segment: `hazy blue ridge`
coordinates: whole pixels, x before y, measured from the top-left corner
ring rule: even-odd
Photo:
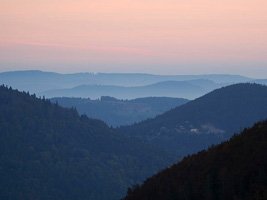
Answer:
[[[207,80],[197,79],[198,80],[182,81],[169,81],[161,82],[150,85],[141,86],[133,87],[117,86],[103,85],[81,85],[73,88],[67,89],[59,89],[47,91],[37,94],[43,97],[43,95],[49,98],[56,97],[77,97],[97,99],[103,96],[111,96],[120,99],[129,99],[142,98],[151,96],[156,97],[168,97],[179,98],[194,99],[207,93],[223,85],[217,84],[211,81]]]
[[[207,75],[154,75],[150,74],[130,73],[85,73],[63,74],[51,72],[46,72],[34,70],[29,71],[18,71],[4,72],[0,73],[0,78],[1,84],[5,84],[17,89],[24,91],[28,91],[31,93],[40,93],[48,90],[63,89],[67,89],[75,87],[81,85],[101,85],[124,86],[131,87],[138,86],[142,86],[154,84],[159,82],[170,81],[186,81],[200,79],[204,79],[212,81],[218,84],[225,84],[250,81],[251,79],[247,77],[236,75],[213,74]]]

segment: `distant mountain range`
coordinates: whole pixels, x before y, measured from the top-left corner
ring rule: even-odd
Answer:
[[[52,200],[64,199],[65,200],[82,200],[86,199],[99,200],[116,200],[121,198],[126,192],[127,187],[143,180],[167,165],[170,160],[168,155],[162,151],[153,147],[146,143],[116,133],[101,121],[97,120],[89,119],[85,116],[79,116],[75,110],[71,109],[63,108],[44,99],[38,99],[25,93],[20,92],[1,86],[0,93],[0,199],[29,199]]]
[[[104,96],[97,100],[86,99],[80,98],[68,98],[64,97],[60,98],[54,98],[50,99],[52,102],[57,103],[62,106],[70,108],[75,107],[80,114],[86,114],[89,118],[101,119],[109,125],[115,127],[123,125],[128,125],[136,123],[144,120],[149,118],[153,118],[158,115],[163,113],[175,107],[177,107],[188,102],[188,100],[184,99],[173,98],[165,97],[152,97],[142,98],[131,100],[119,100],[112,97]]]
[[[203,95],[217,88],[235,83],[246,82],[257,82],[267,84],[267,80],[255,80],[247,77],[236,75],[213,74],[207,75],[157,75],[145,74],[109,73],[88,73],[62,74],[50,72],[34,71],[16,71],[12,72],[6,72],[0,73],[0,84],[4,84],[23,91],[28,91],[31,93],[36,93],[39,97],[44,95],[48,98],[55,97],[81,97],[95,99],[99,98],[102,96],[112,96],[121,99],[131,99],[143,97],[154,96],[160,97],[164,96],[169,97],[175,97],[193,99]]]
[[[207,151],[203,151],[195,155],[184,158],[180,163],[176,164],[146,180],[142,186],[137,186],[128,190],[128,194],[123,200],[177,200],[200,200],[235,200],[239,199],[246,200],[250,200],[254,199],[263,200],[267,199],[267,121],[255,124],[252,128],[244,130],[239,136],[234,136],[231,140],[212,148]]]
[[[248,84],[237,84],[221,88],[214,91],[195,100],[189,102],[179,107],[173,109],[153,119],[150,119],[132,126],[121,127],[118,131],[132,137],[141,139],[159,147],[180,158],[186,155],[208,147],[212,144],[218,143],[231,137],[236,132],[238,132],[244,128],[250,126],[257,121],[267,119],[267,86],[246,83]]]
[[[134,87],[113,86],[95,85],[84,85],[69,89],[64,89],[52,90],[36,94],[41,96],[43,95],[48,98],[55,97],[76,97],[89,98],[96,99],[102,96],[111,96],[120,99],[131,99],[149,97],[165,97],[182,98],[193,99],[202,95],[219,87],[219,85],[211,81],[205,80],[194,80],[190,81],[171,81],[156,83],[151,85]]]

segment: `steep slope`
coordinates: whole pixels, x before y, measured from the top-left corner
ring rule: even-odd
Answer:
[[[168,160],[168,156],[162,152],[157,150],[142,142],[125,137],[114,132],[105,125],[102,121],[89,119],[84,116],[80,117],[76,111],[72,109],[65,109],[44,99],[38,99],[33,96],[0,86],[0,93],[0,199],[38,199],[42,200],[61,199],[78,199],[106,200],[119,199],[126,192],[127,186],[140,181],[165,166]]]
[[[189,153],[192,153],[205,148],[210,145],[220,142],[230,137],[234,132],[238,132],[242,129],[250,126],[257,121],[267,119],[267,87],[265,86],[254,84],[237,84],[218,89],[195,100],[191,101],[186,104],[167,112],[153,119],[145,121],[136,125],[123,127],[119,131],[133,137],[137,137],[161,147],[178,156],[183,156]]]
[[[251,199],[263,200],[267,199],[267,121],[257,124],[252,128],[244,130],[241,135],[235,136],[229,141],[215,147],[211,148],[207,151],[203,151],[195,155],[184,158],[181,162],[173,166],[146,180],[141,187],[137,186],[135,188],[128,190],[128,195],[123,200],[197,200],[201,199],[204,200],[253,200]]]
[[[85,114],[89,117],[102,120],[111,126],[115,127],[123,125],[128,125],[136,123],[144,120],[150,118],[152,118],[169,110],[173,108],[184,104],[189,101],[185,99],[176,98],[158,97],[152,97],[142,98],[131,100],[120,100],[110,97],[101,97],[101,99],[95,100],[79,98],[68,98],[64,97],[62,98],[52,98],[51,101],[56,102],[61,106],[70,108],[75,107],[80,114]]]

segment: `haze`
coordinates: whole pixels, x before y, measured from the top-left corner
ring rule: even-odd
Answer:
[[[95,1],[77,0],[1,0],[0,13],[0,71],[24,69],[39,69],[49,71],[71,72],[78,71],[121,72],[145,72],[163,74],[232,73],[261,77],[266,77],[267,73],[267,2],[263,0],[144,0],[99,0]]]

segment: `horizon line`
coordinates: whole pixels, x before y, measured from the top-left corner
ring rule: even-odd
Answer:
[[[162,76],[208,76],[219,75],[234,76],[238,76],[251,79],[259,79],[259,78],[252,76],[245,75],[233,73],[200,73],[184,74],[186,73],[180,74],[160,74],[144,72],[110,72],[84,71],[69,72],[65,73],[61,71],[54,71],[35,69],[19,69],[17,70],[0,70],[0,74],[5,73],[25,72],[32,72],[51,73],[65,75],[85,74],[92,74],[96,75],[99,74],[119,74],[124,75],[122,74],[135,75],[143,75]]]

